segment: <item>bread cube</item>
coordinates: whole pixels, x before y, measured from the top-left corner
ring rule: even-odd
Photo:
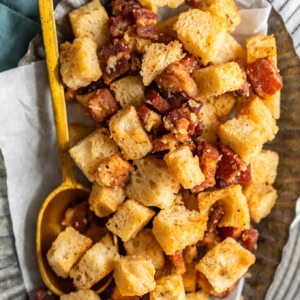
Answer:
[[[52,244],[51,248],[47,251],[47,259],[49,264],[57,276],[64,278],[68,277],[71,269],[77,262],[80,258],[92,245],[92,240],[88,238],[81,234],[72,227],[68,227],[62,232],[61,232]]]
[[[280,108],[281,92],[279,91],[274,94],[274,95],[266,97],[266,99],[264,99],[264,103],[268,108],[270,111],[272,115],[275,119],[279,119],[280,117]]]
[[[243,119],[245,118],[235,119],[236,118],[227,121],[219,127],[218,135],[222,143],[228,146],[242,158],[245,162],[250,163],[254,156],[256,156],[261,150],[263,145],[267,140],[266,135],[263,128],[262,128],[250,119]]]
[[[120,103],[121,107],[132,106],[139,107],[145,101],[144,94],[144,87],[142,82],[142,78],[139,76],[126,76],[110,84],[110,89],[114,92],[115,96],[115,99]]]
[[[131,178],[131,181],[127,187],[126,192],[129,197],[138,201],[142,203],[147,206],[156,206],[160,208],[165,208],[173,205],[176,195],[179,191],[181,185],[176,181],[174,179],[168,171],[167,167],[164,161],[153,156],[149,156],[139,160],[135,160],[134,163],[136,169]]]
[[[156,288],[151,292],[150,293],[150,300],[168,300],[173,299],[180,300],[184,300],[186,299],[185,292],[181,275],[168,275],[170,276],[166,276],[159,278],[156,282]]]
[[[156,27],[158,32],[169,36],[175,39],[177,39],[177,34],[175,30],[173,28],[174,24],[176,23],[178,19],[178,15],[176,15],[158,23]]]
[[[144,256],[140,256],[132,255],[133,256],[116,257],[114,264],[114,278],[118,289],[123,296],[141,296],[151,291],[155,288],[156,284],[154,278],[155,273],[155,269],[152,263],[150,258]]]
[[[71,148],[77,144],[84,138],[90,134],[94,131],[95,131],[95,127],[91,126],[85,126],[79,123],[73,123],[69,124],[69,130],[70,148]]]
[[[135,108],[132,106],[130,107],[126,107],[118,112],[110,119],[109,123],[109,127],[111,134],[113,138],[121,149],[123,155],[125,159],[138,159],[143,157],[152,150],[152,145],[149,138],[142,125]]]
[[[112,292],[111,292],[109,300],[140,300],[140,297],[136,296],[122,296],[116,285],[113,285],[112,288]]]
[[[253,184],[260,183],[265,183],[271,185],[274,183],[277,175],[277,169],[279,161],[279,157],[278,153],[270,150],[262,150],[259,154],[255,156],[251,163],[251,172],[252,180]]]
[[[126,197],[126,193],[122,188],[118,188],[106,187],[95,182],[94,182],[91,193],[90,192],[89,198],[90,210],[95,212],[95,215],[101,218],[105,217],[111,214],[117,210],[121,205]]]
[[[267,185],[264,183],[260,183],[256,184],[252,184],[244,188],[243,192],[247,199],[249,210],[251,220],[258,223],[270,213],[272,208],[275,204],[277,197],[277,191],[271,186]]]
[[[110,138],[107,134],[104,129],[100,128],[95,131],[79,142],[76,146],[72,147],[69,151],[70,155],[76,164],[82,171],[85,175],[91,182],[95,181],[95,173],[99,165],[103,160],[107,158],[113,154],[118,153],[118,148],[114,140]]]
[[[210,207],[219,200],[223,204],[225,211],[224,215],[218,225],[218,226],[223,227],[234,227],[242,229],[250,229],[250,221],[249,212],[246,199],[242,192],[242,187],[239,185],[234,185],[227,188],[205,192],[200,192],[198,195],[198,202],[200,214],[204,216],[208,216],[210,211]]]
[[[192,77],[195,81],[199,89],[199,99],[204,100],[210,97],[218,96],[227,92],[234,91],[238,90],[242,86],[246,79],[246,74],[244,73],[236,62],[230,62],[221,65],[215,66],[211,66],[204,68],[199,69],[192,74]]]
[[[127,200],[109,220],[106,226],[109,230],[121,238],[124,243],[135,237],[139,231],[141,231],[143,228],[150,220],[155,214],[155,212],[141,204],[133,200]]]
[[[209,294],[203,291],[196,291],[198,292],[188,293],[186,295],[186,299],[189,300],[209,300],[209,296],[210,296]]]
[[[100,300],[100,298],[96,293],[95,291],[91,290],[79,290],[81,291],[72,292],[68,294],[62,295],[60,298],[60,300]]]
[[[95,284],[107,275],[113,270],[114,258],[117,253],[117,247],[113,243],[111,236],[107,233],[104,237],[84,254],[76,266],[70,271],[70,276],[73,280],[74,286],[78,289],[89,289]]]
[[[138,0],[139,3],[145,8],[152,10],[153,12],[157,12],[157,9],[160,7],[166,6],[166,5],[171,8],[175,8],[177,7],[185,1],[183,0]]]
[[[195,268],[195,263],[194,263],[186,266],[186,271],[182,276],[184,288],[186,292],[195,292],[196,290],[197,275],[197,271]]]
[[[73,10],[69,13],[69,17],[73,32],[76,38],[89,38],[95,42],[98,47],[102,47],[106,43],[109,41],[108,15],[106,11],[99,0],[94,0],[77,9]]]
[[[225,291],[230,287],[246,273],[250,265],[254,264],[255,260],[255,256],[249,251],[244,248],[237,242],[231,238],[226,238],[225,240],[217,245],[212,249],[206,253],[196,266],[197,270],[204,274],[217,293],[221,293]]]
[[[88,38],[78,38],[74,39],[72,44],[68,42],[61,44],[60,49],[60,70],[62,77],[63,82],[71,89],[76,89],[87,86],[93,81],[98,80],[102,74],[99,66],[96,52],[97,46],[95,42]]]
[[[205,181],[205,177],[202,172],[199,165],[199,156],[194,156],[188,146],[182,146],[176,149],[175,149],[164,156],[164,161],[165,159],[169,171],[176,180],[181,183],[181,184],[185,189],[189,189],[195,186],[200,184]]]
[[[147,228],[138,233],[137,236],[124,243],[124,245],[127,255],[137,255],[146,256],[150,258],[155,268],[155,269],[159,269],[163,267],[165,262],[164,255],[162,250],[159,244],[156,240],[152,232],[152,230]]]
[[[177,32],[177,36],[184,46],[184,47],[188,52],[196,57],[201,61],[203,65],[206,65],[214,59],[223,47],[226,32],[226,28],[222,20],[218,17],[213,17],[210,13],[206,12],[196,9],[192,9],[187,11],[180,14],[178,19],[173,28]]]
[[[203,238],[206,228],[207,220],[207,216],[203,216],[199,213],[195,211],[190,211],[183,206],[174,206],[160,211],[153,221],[153,228],[152,230],[156,239],[160,244],[162,248],[167,255],[173,255],[177,250],[181,250],[188,246],[196,243]]]
[[[178,61],[184,57],[182,49],[182,44],[177,41],[172,41],[167,45],[160,43],[153,43],[145,48],[145,53],[143,57],[141,69],[141,75],[143,78],[143,82],[145,86],[148,86],[167,66],[173,62]]]

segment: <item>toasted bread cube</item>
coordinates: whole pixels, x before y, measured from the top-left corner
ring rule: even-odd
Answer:
[[[164,255],[162,250],[159,244],[156,240],[152,232],[152,230],[147,228],[138,233],[136,237],[131,239],[127,242],[124,243],[124,245],[127,255],[139,255],[146,256],[150,258],[155,268],[155,269],[159,269],[163,267],[165,262]]]
[[[168,275],[170,276],[166,276],[159,278],[156,282],[156,288],[151,292],[150,293],[150,300],[169,300],[173,299],[180,300],[184,300],[186,299],[185,292],[181,275]]]
[[[141,75],[143,78],[143,82],[145,86],[148,86],[167,66],[173,62],[178,61],[184,57],[181,43],[177,41],[172,41],[167,45],[160,43],[153,43],[145,48],[145,53],[143,57],[141,69]]]
[[[176,149],[175,149],[164,156],[164,161],[165,159],[169,171],[176,180],[181,183],[181,184],[185,189],[189,189],[195,186],[200,184],[205,181],[205,177],[202,172],[199,165],[199,156],[194,156],[188,146],[182,146]]]
[[[84,138],[90,134],[94,131],[95,131],[95,127],[91,126],[85,126],[79,123],[72,123],[70,124],[69,124],[70,148],[71,148],[76,145]]]
[[[102,47],[106,43],[109,41],[108,15],[106,11],[99,0],[94,0],[77,9],[73,10],[69,13],[69,17],[73,32],[76,38],[83,38],[87,37],[94,41],[98,47]]]
[[[177,32],[177,36],[184,46],[184,47],[188,52],[196,57],[201,61],[203,65],[206,65],[214,59],[220,50],[223,46],[223,42],[225,38],[226,28],[223,23],[222,19],[213,16],[209,13],[196,9],[192,9],[187,11],[180,14],[178,19],[173,28]]]
[[[140,297],[136,296],[122,296],[116,285],[113,285],[112,288],[112,290],[109,300],[140,300]]]
[[[209,215],[210,209],[211,206],[218,201],[222,203],[225,209],[224,215],[218,225],[218,226],[223,227],[234,227],[242,229],[250,229],[250,221],[249,212],[246,199],[242,192],[242,187],[239,185],[234,185],[227,188],[205,192],[200,192],[198,195],[198,200],[199,210],[202,215],[207,216]]]
[[[209,296],[210,296],[209,294],[203,291],[196,291],[198,292],[188,293],[186,295],[186,299],[189,300],[209,300]]]
[[[96,81],[100,78],[102,74],[99,66],[96,52],[97,46],[95,42],[88,38],[78,38],[74,40],[72,44],[68,42],[61,44],[60,49],[60,70],[62,77],[63,82],[70,88],[75,89],[82,87],[88,86],[92,81]]]
[[[114,140],[107,136],[103,129],[98,129],[79,142],[78,144],[70,149],[69,152],[72,158],[76,164],[82,171],[88,179],[92,182],[95,180],[95,173],[100,163],[105,159],[114,154],[118,152],[118,148]]]
[[[138,107],[145,101],[144,92],[144,87],[142,82],[142,78],[139,76],[126,76],[110,84],[110,89],[114,92],[116,100],[120,103],[121,107],[132,106]]]
[[[127,200],[109,220],[106,226],[109,230],[121,238],[124,243],[135,237],[139,231],[141,231],[143,228],[150,220],[155,214],[155,212],[141,204],[133,200]]]
[[[266,97],[266,99],[264,99],[264,103],[268,108],[270,111],[272,115],[275,119],[279,119],[280,117],[280,108],[281,92],[279,91],[270,97]]]
[[[117,113],[110,119],[109,126],[111,134],[113,138],[121,149],[123,155],[125,159],[138,159],[143,157],[152,150],[152,145],[148,136],[144,129],[138,116],[135,108],[132,106],[130,107],[126,107],[121,110]]]
[[[178,250],[183,250],[186,246],[191,245],[196,243],[203,238],[204,232],[206,229],[207,217],[203,216],[199,213],[195,211],[190,211],[183,206],[174,206],[160,211],[153,221],[153,232],[156,239],[160,244],[162,248],[167,255],[172,255]]]
[[[76,266],[70,271],[70,276],[73,280],[74,286],[78,289],[89,289],[113,270],[114,258],[117,253],[117,247],[113,243],[111,236],[107,233],[104,237],[84,254]]]
[[[136,167],[136,170],[131,177],[131,181],[128,186],[126,191],[128,196],[142,203],[147,206],[156,206],[160,208],[165,208],[173,205],[176,195],[179,191],[181,185],[176,181],[175,181],[169,172],[165,163],[163,160],[155,158],[154,156],[150,156],[133,162]]]
[[[138,0],[139,3],[145,8],[152,10],[153,12],[157,12],[157,9],[160,7],[166,6],[166,5],[171,8],[176,8],[185,1],[183,0]]]
[[[56,239],[52,244],[51,248],[47,251],[47,259],[49,263],[56,275],[64,278],[68,277],[72,267],[77,263],[80,258],[92,245],[92,240],[88,238],[81,234],[72,227],[67,227],[64,231],[60,233]]]
[[[197,275],[197,271],[195,268],[195,263],[194,263],[186,266],[186,271],[182,276],[184,288],[186,292],[195,292],[196,290]]]
[[[267,141],[264,129],[251,120],[242,118],[238,119],[233,119],[227,121],[219,127],[218,135],[222,143],[228,146],[240,156],[245,162],[250,163],[254,156],[255,156],[261,151],[263,144]]]
[[[243,192],[247,199],[249,210],[251,220],[258,223],[270,213],[272,208],[275,204],[277,197],[277,191],[271,186],[261,183],[259,184],[252,184],[244,188]]]
[[[60,298],[60,300],[100,300],[100,298],[96,293],[95,291],[91,290],[80,290],[78,291],[69,293],[69,294],[62,295]]]
[[[155,288],[156,284],[154,278],[155,273],[155,269],[149,257],[132,255],[133,256],[116,257],[114,264],[114,278],[118,289],[123,296],[141,296],[151,291]]]
[[[246,79],[246,75],[241,69],[237,63],[233,62],[229,62],[221,65],[215,66],[211,66],[204,68],[199,69],[192,74],[192,77],[195,81],[198,86],[199,90],[199,99],[204,100],[210,97],[218,96],[227,92],[238,90],[242,86]]]
[[[171,37],[175,39],[177,39],[177,34],[176,32],[173,28],[174,24],[176,23],[178,19],[178,15],[176,16],[174,16],[167,19],[158,23],[156,27],[159,33],[161,33]]]
[[[126,197],[126,193],[122,188],[118,188],[106,187],[95,182],[94,182],[91,193],[90,192],[89,198],[90,210],[94,211],[96,216],[102,218],[107,216],[111,214],[117,210],[121,205],[124,201]]]

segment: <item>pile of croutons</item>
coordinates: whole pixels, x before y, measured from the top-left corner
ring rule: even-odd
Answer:
[[[246,41],[246,51],[230,34],[240,22],[240,16],[233,0],[185,0],[190,9],[158,24],[158,8],[166,5],[176,9],[184,0],[116,0],[112,2],[112,12],[110,17],[98,0],[93,1],[71,12],[69,17],[75,38],[72,43],[66,42],[60,46],[60,67],[67,102],[78,102],[95,123],[95,127],[85,127],[79,124],[70,124],[71,147],[69,152],[75,163],[93,184],[89,199],[67,210],[64,221],[66,229],[58,235],[47,255],[50,266],[59,277],[72,279],[77,291],[60,299],[101,299],[91,288],[112,271],[114,280],[106,294],[111,299],[208,299],[209,295],[224,297],[230,293],[256,260],[251,250],[255,249],[258,236],[257,230],[251,227],[250,221],[257,223],[269,214],[276,201],[277,193],[273,186],[277,173],[278,153],[262,148],[266,142],[273,140],[278,130],[276,123],[280,113],[280,91],[283,82],[278,72],[275,36],[254,36]],[[85,234],[91,214],[105,224],[108,231],[96,244]],[[117,236],[119,243],[114,242]]]

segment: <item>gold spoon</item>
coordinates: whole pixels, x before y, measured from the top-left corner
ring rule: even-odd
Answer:
[[[49,289],[56,295],[61,295],[75,290],[71,280],[58,277],[53,271],[49,265],[46,256],[47,252],[58,235],[64,229],[61,223],[65,212],[68,207],[74,203],[87,200],[89,193],[88,188],[76,182],[72,168],[72,162],[68,153],[69,145],[69,138],[66,109],[63,87],[59,79],[59,57],[55,23],[52,0],[39,0],[39,6],[46,57],[53,109],[57,140],[62,172],[62,184],[51,193],[46,199],[39,213],[37,224],[36,241],[36,247],[39,269],[44,282]],[[94,287],[97,293],[101,293],[110,283],[112,279],[111,273],[103,279]],[[104,229],[100,227],[96,232],[98,241],[104,234]],[[91,237],[95,236],[95,225],[92,230]],[[117,242],[116,237],[114,237],[115,244]]]

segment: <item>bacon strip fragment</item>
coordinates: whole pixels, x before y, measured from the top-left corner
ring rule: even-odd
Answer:
[[[157,130],[161,127],[162,123],[162,119],[161,116],[146,106],[147,105],[143,105],[136,111],[143,122],[145,129],[149,132],[152,130]]]
[[[156,26],[157,22],[158,16],[157,14],[147,9],[141,8],[142,9],[137,9],[133,11],[133,15],[136,25],[136,33],[138,37],[144,38],[148,38],[153,40],[157,40],[159,36],[158,33]]]
[[[166,114],[171,111],[172,108],[168,101],[161,97],[161,95],[155,90],[151,88],[152,89],[147,90],[146,93],[146,99],[148,99],[151,103],[152,106],[158,111],[163,114]]]
[[[114,16],[118,16],[120,15],[124,17],[125,18],[134,20],[133,19],[133,12],[136,8],[137,9],[141,8],[140,4],[137,1],[133,0],[114,0],[112,4],[112,12]]]
[[[128,28],[129,25],[131,25],[131,22],[127,19],[120,15],[116,17],[110,17],[108,23],[109,30],[112,36],[115,37],[122,37]]]
[[[186,70],[190,73],[191,73],[201,68],[200,67],[198,60],[193,56],[189,54],[184,57],[184,58],[179,61],[181,65],[185,67]]]

